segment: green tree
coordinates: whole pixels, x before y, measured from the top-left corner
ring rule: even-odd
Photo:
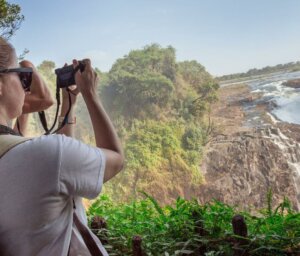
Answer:
[[[200,119],[209,108],[210,104],[216,100],[216,92],[218,85],[202,65],[195,61],[187,61],[176,63],[176,58],[175,49],[170,46],[163,48],[156,44],[145,46],[142,50],[134,50],[122,58],[117,60],[108,74],[108,80],[102,91],[104,98],[104,104],[113,116],[113,119],[117,119],[121,116],[125,117],[127,123],[129,126],[133,119],[148,119],[161,120],[183,118],[186,120]]]
[[[118,115],[126,116],[128,119],[139,118],[143,119],[148,118],[157,119],[161,110],[169,107],[172,99],[174,88],[173,82],[176,76],[176,70],[175,51],[172,47],[162,48],[155,43],[140,50],[136,50],[132,51],[123,58],[118,60],[113,66],[109,73],[109,78],[108,85],[103,92],[106,99],[110,99],[105,102],[108,109],[110,109]]]
[[[218,86],[216,82],[215,83],[212,77],[205,69],[201,64],[194,60],[192,61],[186,61],[178,63],[178,70],[179,72],[182,76],[185,81],[191,85],[193,89],[197,92],[202,99],[207,99],[212,96],[210,95],[215,94],[215,93],[218,88]]]
[[[187,128],[183,136],[182,137],[182,145],[184,149],[189,150],[193,150],[200,151],[202,147],[203,141],[203,132],[201,128],[193,126],[194,127],[188,128]]]
[[[216,93],[219,87],[219,86],[213,78],[205,69],[201,64],[194,60],[192,61],[185,61],[177,63],[177,72],[176,95],[177,93],[176,102],[177,110],[184,119],[190,121],[201,121],[202,118],[209,109],[211,104],[212,103],[217,100],[217,95]]]
[[[41,63],[41,64],[37,66],[37,68],[39,72],[43,77],[46,81],[47,85],[50,86],[51,89],[54,94],[56,87],[56,77],[54,73],[55,65],[56,64],[52,61],[46,60]]]
[[[15,4],[11,4],[6,1],[7,0],[0,0],[0,36],[4,38],[9,39],[20,27],[20,26],[24,19],[24,17],[21,13],[21,8],[19,5]]]

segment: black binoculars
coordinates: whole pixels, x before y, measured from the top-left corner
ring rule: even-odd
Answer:
[[[75,81],[75,74],[79,69],[82,73],[83,72],[85,68],[85,64],[84,61],[79,61],[79,65],[75,68],[74,69],[73,65],[69,65],[62,68],[55,69],[55,73],[57,76],[57,85],[61,88],[63,88],[76,84]]]

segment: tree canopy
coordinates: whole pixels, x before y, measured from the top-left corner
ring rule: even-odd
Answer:
[[[164,48],[156,44],[146,46],[140,50],[133,50],[127,55],[117,60],[109,72],[107,81],[102,91],[107,109],[118,117],[122,116],[130,123],[134,118],[143,119],[151,118],[156,120],[177,118],[180,117],[185,119],[192,118],[200,118],[207,109],[209,104],[216,100],[216,95],[215,93],[218,88],[217,84],[203,66],[195,61],[176,62],[176,58],[175,49],[171,46]]]
[[[4,38],[8,39],[13,35],[14,35],[16,31],[20,28],[20,26],[24,19],[24,15],[21,14],[21,8],[19,5],[15,4],[11,4],[9,3],[5,0],[0,0],[0,36]]]

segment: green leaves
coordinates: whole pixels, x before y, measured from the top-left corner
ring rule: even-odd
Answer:
[[[7,0],[0,0],[0,36],[4,38],[9,39],[20,27],[20,26],[24,19],[24,17],[21,13],[21,9],[19,5],[15,4],[11,4],[6,1]]]
[[[183,136],[182,137],[182,144],[184,149],[189,150],[193,150],[199,152],[200,152],[203,145],[203,140],[204,142],[203,136],[204,138],[204,133],[201,128],[202,127],[197,127],[193,126],[195,127],[187,127],[185,132]]]
[[[154,43],[153,45],[147,46],[142,50],[136,50],[132,51],[114,64],[109,73],[108,87],[104,88],[103,93],[110,96],[110,101],[106,101],[106,105],[120,114],[119,110],[121,110],[122,115],[131,119],[134,118],[146,119],[146,114],[154,119],[158,119],[153,112],[153,107],[156,106],[161,109],[167,108],[173,96],[174,86],[173,82],[176,75],[175,50],[172,48],[168,48],[164,49]]]
[[[162,48],[157,44],[153,44],[143,48],[142,50],[134,50],[122,58],[118,59],[109,72],[109,78],[106,86],[102,92],[108,100],[104,102],[108,109],[113,109],[114,113],[125,116],[129,125],[133,119],[149,119],[160,120],[164,118],[176,118],[179,116],[189,120],[191,116],[200,117],[204,115],[210,104],[216,100],[216,92],[218,85],[213,79],[203,66],[195,61],[176,62],[175,48],[171,47]]]
[[[147,198],[152,202],[154,206],[157,211],[164,219],[165,221],[165,217],[166,217],[162,209],[159,205],[157,201],[151,196],[145,192],[143,191],[139,192],[146,196],[146,198]]]
[[[169,122],[163,122],[151,120],[142,121],[134,120],[131,129],[127,131],[125,152],[127,164],[124,171],[119,174],[105,186],[109,191],[114,199],[120,201],[127,201],[133,195],[137,198],[142,197],[135,192],[142,190],[150,194],[156,198],[161,202],[169,202],[176,199],[179,196],[184,196],[184,190],[187,190],[194,186],[197,187],[202,181],[202,176],[199,167],[201,160],[201,152],[194,150],[185,150],[182,147],[182,137],[185,131],[185,124],[179,121]],[[117,189],[122,191],[122,193],[112,193]],[[202,141],[196,142],[201,145]]]
[[[99,215],[105,218],[108,224],[108,244],[107,249],[110,255],[131,255],[131,240],[134,235],[140,235],[142,238],[142,246],[147,255],[233,255],[234,239],[238,237],[233,234],[231,223],[232,217],[236,214],[241,214],[245,217],[248,230],[247,244],[240,246],[251,255],[259,256],[262,255],[271,256],[288,255],[289,252],[294,254],[289,255],[297,255],[300,251],[299,245],[300,241],[300,214],[292,211],[286,214],[282,214],[278,212],[273,212],[272,216],[253,216],[246,212],[237,212],[235,208],[217,201],[213,201],[201,206],[196,200],[189,201],[179,197],[174,204],[161,207],[155,198],[147,193],[143,192],[147,199],[120,204],[114,203],[109,197],[102,195],[94,203],[90,208],[88,212],[89,220],[94,215]],[[199,227],[204,230],[200,236],[199,232]]]

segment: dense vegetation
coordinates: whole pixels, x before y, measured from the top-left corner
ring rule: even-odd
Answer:
[[[255,255],[259,256],[300,255],[300,214],[293,211],[287,198],[274,211],[272,204],[272,193],[269,193],[266,208],[256,215],[252,215],[247,212],[238,212],[234,207],[215,201],[201,205],[195,200],[188,201],[178,197],[174,204],[163,207],[152,197],[142,192],[146,197],[145,199],[128,203],[116,204],[107,196],[103,195],[98,198],[90,208],[88,214],[90,223],[94,216],[103,216],[107,223],[107,228],[93,230],[104,243],[110,255],[132,255],[132,237],[139,235],[142,239],[142,248],[147,255],[216,255]],[[232,219],[236,213],[244,216],[249,233],[242,243],[237,244],[238,238],[233,232]]]
[[[228,80],[237,79],[247,78],[253,76],[257,76],[264,75],[277,72],[288,72],[299,71],[300,69],[300,61],[296,61],[298,62],[291,62],[284,64],[279,64],[275,66],[267,66],[263,68],[259,69],[255,68],[251,69],[244,73],[238,73],[221,76],[216,78],[219,81],[224,81]]]
[[[202,65],[195,61],[176,62],[175,49],[171,46],[164,48],[156,44],[152,44],[140,50],[134,50],[124,57],[117,60],[108,73],[104,73],[97,69],[100,80],[98,93],[120,136],[125,149],[126,159],[126,169],[105,185],[104,191],[112,196],[114,200],[123,201],[140,196],[136,191],[141,189],[158,198],[160,202],[168,203],[180,196],[187,198],[192,196],[194,190],[203,182],[200,167],[203,149],[210,135],[210,124],[206,122],[211,103],[217,100],[216,93],[218,85]],[[95,144],[89,116],[82,98],[80,98],[77,105],[77,116],[76,137],[90,144]],[[55,96],[55,77],[54,73],[55,65],[52,61],[45,61],[37,67]],[[30,129],[34,135],[42,132],[39,122],[38,115],[34,115],[31,119]],[[48,121],[53,122],[55,111],[55,106],[47,112]]]

